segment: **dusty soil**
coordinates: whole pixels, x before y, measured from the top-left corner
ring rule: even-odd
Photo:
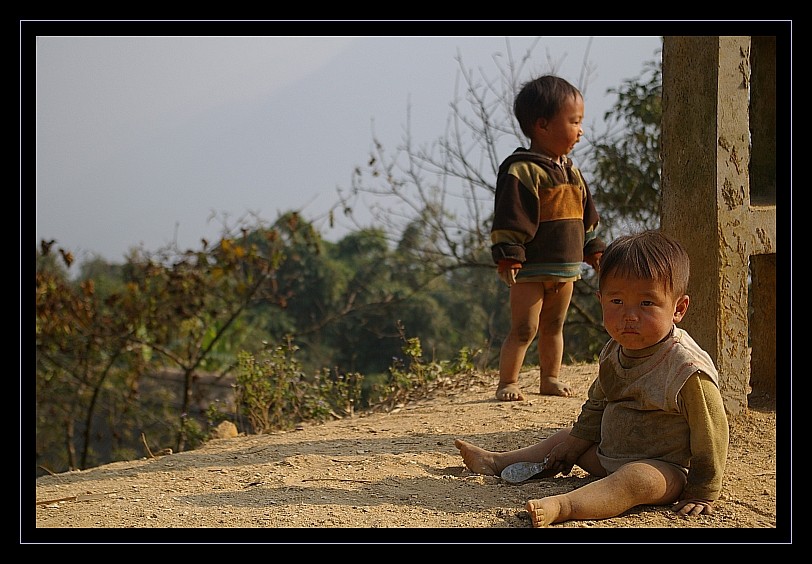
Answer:
[[[442,385],[428,396],[386,413],[365,414],[287,432],[212,440],[194,451],[114,463],[91,469],[36,478],[36,505],[30,521],[23,516],[21,542],[433,542],[568,542],[577,533],[579,541],[654,542],[674,540],[720,542],[787,542],[790,538],[791,514],[777,518],[776,411],[772,398],[751,399],[750,409],[731,421],[731,442],[723,494],[712,515],[685,518],[662,506],[641,506],[610,520],[559,523],[546,530],[533,530],[523,504],[529,499],[572,490],[592,480],[576,467],[571,475],[510,485],[497,477],[470,474],[452,442],[459,437],[490,449],[505,450],[530,444],[573,422],[598,367],[594,363],[564,367],[562,379],[571,382],[577,394],[571,398],[539,396],[537,371],[522,373],[520,383],[527,399],[520,402],[500,403],[493,398],[497,375],[480,376],[463,383]],[[524,532],[480,533],[483,528],[532,529]]]

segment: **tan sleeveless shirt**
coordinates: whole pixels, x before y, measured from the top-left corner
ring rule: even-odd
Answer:
[[[597,454],[603,467],[611,473],[627,462],[644,459],[656,459],[672,463],[688,472],[692,465],[703,483],[697,488],[705,496],[718,496],[727,453],[728,429],[718,385],[718,373],[710,357],[684,330],[674,327],[671,335],[656,345],[640,351],[629,351],[635,358],[626,356],[617,342],[612,339],[601,352],[599,374],[589,390],[588,398],[572,431],[572,435],[599,443]],[[690,377],[698,373],[702,376],[691,385],[691,394],[680,394]],[[690,397],[691,401],[694,405],[685,402],[685,397]],[[701,459],[702,468],[695,468]]]

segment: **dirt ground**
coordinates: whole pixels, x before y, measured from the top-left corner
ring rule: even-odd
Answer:
[[[791,478],[777,487],[776,462],[776,408],[772,397],[751,398],[750,409],[731,421],[731,442],[722,496],[712,516],[680,517],[664,506],[640,506],[614,519],[562,523],[543,530],[532,529],[525,501],[577,488],[592,480],[576,467],[570,476],[533,480],[513,486],[496,477],[469,473],[452,442],[459,437],[490,449],[505,450],[528,445],[573,422],[598,369],[596,364],[565,366],[561,377],[576,389],[574,398],[539,396],[537,371],[523,372],[520,383],[527,399],[520,402],[497,402],[494,397],[497,375],[478,376],[463,384],[441,386],[428,396],[386,413],[365,414],[287,432],[212,440],[194,451],[114,463],[86,470],[36,478],[36,500],[21,492],[34,512],[28,521],[22,511],[21,542],[280,543],[397,543],[613,542],[670,542],[791,543],[791,518],[783,498],[781,520],[776,514],[778,492],[788,494]],[[497,534],[478,531],[492,528],[504,529]]]

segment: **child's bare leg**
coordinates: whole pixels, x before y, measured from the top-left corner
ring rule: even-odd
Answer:
[[[559,377],[563,356],[564,345],[563,328],[573,291],[573,282],[560,283],[550,282],[545,282],[543,304],[539,318],[539,340],[538,344],[540,373],[540,395],[554,395],[568,397],[572,395],[573,391],[568,383],[559,381]]]
[[[534,527],[545,527],[551,524],[570,520],[603,519],[616,516],[640,504],[661,505],[677,502],[686,482],[686,478],[683,472],[673,465],[660,461],[644,460],[626,464],[612,474],[565,494],[547,497],[528,501],[526,505]]]
[[[502,452],[489,451],[457,438],[454,444],[458,448],[467,468],[473,472],[486,475],[498,475],[505,467],[516,462],[542,462],[554,446],[558,444],[568,436],[570,428],[565,428],[533,445],[512,451]]]
[[[538,332],[539,315],[541,310],[543,294],[543,286],[538,283],[521,283],[512,285],[510,290],[511,322],[510,331],[501,348],[499,372],[500,376],[496,396],[500,401],[522,401],[524,397],[518,385],[519,373],[524,361],[527,350]]]

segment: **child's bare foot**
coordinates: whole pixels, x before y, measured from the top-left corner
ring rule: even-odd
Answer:
[[[496,398],[501,401],[521,401],[525,399],[517,383],[500,383],[497,388],[496,394]]]
[[[568,383],[559,381],[557,376],[542,376],[540,382],[540,395],[550,395],[567,397],[571,397],[573,392]]]
[[[468,469],[477,474],[490,475],[498,475],[500,471],[493,459],[493,453],[457,438],[453,444],[459,449],[465,464]]]
[[[534,528],[541,528],[546,527],[553,523],[559,516],[561,508],[556,496],[552,496],[539,499],[531,500],[526,503],[526,509],[530,514],[532,522]]]

